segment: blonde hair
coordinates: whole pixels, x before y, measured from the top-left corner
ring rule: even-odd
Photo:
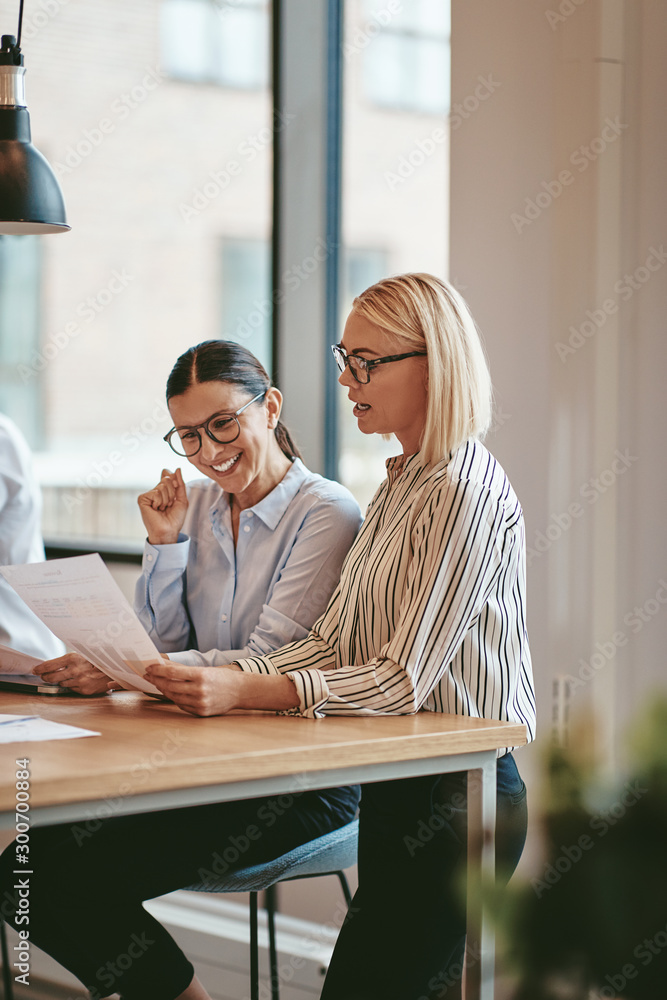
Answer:
[[[352,310],[405,343],[405,350],[426,350],[428,369],[427,415],[420,450],[423,460],[427,463],[442,461],[470,438],[482,438],[490,426],[492,411],[492,388],[490,374],[478,331],[463,297],[446,281],[426,273],[410,273],[382,279],[353,299]]]

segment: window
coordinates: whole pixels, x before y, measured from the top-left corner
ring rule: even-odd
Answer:
[[[271,101],[268,89],[241,90],[230,86],[183,87],[150,58],[166,17],[179,13],[199,31],[198,42],[183,29],[180,49],[201,60],[201,13],[221,26],[214,57],[227,60],[218,78],[240,82],[239,67],[253,67],[254,80],[268,79],[268,46],[259,44],[247,24],[267,22],[268,4],[134,1],[129,45],[117,45],[114,40],[127,32],[125,5],[103,0],[92,4],[64,4],[40,26],[27,15],[26,38],[31,122],[35,145],[45,152],[60,179],[72,231],[60,236],[14,238],[6,255],[0,246],[0,401],[21,426],[35,449],[35,468],[44,493],[43,533],[52,540],[80,538],[139,543],[146,536],[136,504],[137,495],[157,483],[163,466],[173,467],[173,458],[162,437],[173,424],[165,402],[165,383],[176,358],[195,343],[221,336],[221,311],[232,336],[242,317],[254,323],[253,302],[265,295],[256,241],[271,230]],[[22,383],[17,366],[42,356],[38,373]],[[199,474],[185,459],[181,464],[186,479]],[[63,51],[68,52],[68,73],[59,71]],[[30,58],[39,27],[39,58]],[[221,249],[228,241],[238,252],[224,256]],[[263,341],[254,329],[250,349]],[[232,63],[230,51],[241,55],[240,63]]]
[[[444,0],[366,0],[363,6],[363,13],[366,20],[348,42],[354,50],[355,44],[364,49],[364,69],[363,73],[364,93],[370,101],[382,107],[433,114],[447,114],[450,102],[450,4]]]
[[[343,313],[347,313],[351,307],[352,302],[355,297],[372,284],[386,276],[388,265],[387,254],[384,250],[372,249],[348,248],[343,251],[343,272],[344,276],[343,295]]]
[[[48,344],[39,350],[40,286],[40,238],[35,236],[1,236],[0,241],[0,410],[14,420],[33,448],[41,443],[42,435],[40,396],[41,379],[40,374],[49,359]]]
[[[194,82],[211,83],[239,89],[261,89],[268,85],[268,36],[269,28],[268,5],[266,0],[164,0],[161,10],[160,36],[162,69],[172,78]]]
[[[419,270],[446,277],[448,269],[449,126],[447,120],[450,91],[449,68],[449,1],[441,0],[347,0],[343,52],[345,62],[344,103],[342,243],[351,248],[345,257],[345,293],[341,305],[341,320],[344,324],[353,296],[386,275]],[[401,450],[396,440],[361,434],[344,390],[338,394],[339,479],[352,490],[363,508],[385,475],[384,459]]]
[[[270,374],[272,365],[271,334],[271,298],[270,247],[265,240],[224,240],[222,248],[221,301],[221,322],[220,337],[240,343],[255,354]]]
[[[386,458],[398,452],[395,439],[384,441],[376,435],[366,437],[360,434],[349,401],[341,395],[338,402],[338,421],[340,448],[339,477],[355,496],[363,507],[370,501],[382,478],[382,464]],[[389,270],[387,252],[377,249],[348,248],[343,251],[343,290],[341,316],[341,326],[345,323],[355,296],[374,283],[387,275]]]

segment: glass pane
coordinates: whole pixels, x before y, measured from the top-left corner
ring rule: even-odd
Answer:
[[[380,106],[417,111],[436,115],[448,113],[450,101],[450,82],[449,41],[412,34],[385,31],[372,40],[367,49],[364,60],[364,88],[367,98]]]
[[[449,0],[432,3],[369,3],[364,0],[347,0],[344,48],[345,60],[343,215],[343,244],[348,248],[342,322],[346,319],[353,295],[384,275],[409,271],[427,271],[446,277],[448,273],[449,103],[449,39],[444,36],[449,24]],[[385,475],[384,458],[401,450],[396,440],[360,434],[345,391],[339,390],[340,477],[364,506]]]
[[[393,31],[420,33],[425,36],[435,36],[448,37],[450,33],[451,11],[449,0],[363,0],[361,7],[361,15],[366,23],[366,30],[373,34],[372,22],[375,22],[378,26]]]
[[[39,351],[39,320],[41,243],[37,236],[1,236],[0,241],[0,411],[11,417],[17,424],[32,447],[41,444],[42,434],[40,398],[41,374],[52,352],[57,351],[57,344],[45,345],[45,350]]]
[[[271,368],[271,301],[270,246],[266,241],[224,241],[222,249],[221,314],[220,336],[243,345],[256,355],[270,374]]]
[[[160,31],[163,65],[168,74],[178,79],[217,83],[224,86],[253,89],[265,87],[268,83],[268,21],[266,0],[238,0],[227,3],[216,0],[163,0],[161,8]]]
[[[364,85],[365,93],[369,100],[381,106],[399,108],[411,103],[409,91],[405,92],[406,74],[405,60],[406,50],[404,36],[386,33],[377,37],[369,46],[363,61]]]
[[[435,40],[420,40],[413,47],[413,75],[414,85],[412,106],[427,113],[444,115],[448,113],[450,105],[450,49],[448,43]]]
[[[407,9],[413,11],[415,28],[423,34],[429,36],[439,35],[437,36],[448,38],[450,34],[451,10],[449,0],[410,0],[402,0]]]
[[[230,86],[253,88],[266,86],[268,82],[268,19],[260,6],[245,8],[222,10],[217,22],[217,31],[219,38],[218,78],[220,83]]]
[[[0,318],[18,297],[14,311],[24,322],[35,312],[34,347],[56,344],[39,375],[24,386],[18,374],[16,352],[9,362],[15,381],[2,372],[2,385],[11,385],[14,412],[43,414],[44,437],[35,464],[45,490],[45,535],[143,539],[144,531],[136,504],[136,495],[156,483],[164,465],[174,468],[174,457],[161,438],[172,425],[164,400],[166,379],[178,355],[197,342],[218,337],[230,321],[228,298],[223,293],[222,246],[229,240],[269,243],[271,213],[271,96],[268,89],[243,90],[175,78],[167,71],[193,63],[219,75],[219,48],[211,47],[211,22],[224,24],[230,40],[238,32],[238,49],[268,79],[268,3],[234,4],[233,17],[210,0],[136,0],[130,5],[103,0],[86,4],[55,4],[47,17],[45,5],[26,5],[23,46],[26,68],[26,90],[34,144],[49,160],[59,176],[72,229],[68,234],[38,238],[43,255],[40,289],[0,285]],[[252,302],[263,293],[266,268],[257,254],[238,271]],[[17,23],[15,0],[0,0],[0,23],[7,32]],[[258,328],[252,339],[270,366],[269,341]],[[245,302],[232,307],[232,320],[250,315]],[[199,475],[185,458],[179,463],[186,478]],[[237,13],[254,18],[253,30],[237,18]],[[30,334],[20,335],[30,357]]]
[[[386,442],[377,437],[366,437],[360,434],[356,426],[356,421],[351,415],[351,405],[346,398],[346,394],[342,389],[339,401],[339,427],[340,447],[339,478],[355,495],[363,507],[373,495],[381,479],[383,460],[396,452],[396,441]],[[343,253],[343,277],[342,316],[347,317],[355,296],[388,273],[388,255],[384,250],[374,249],[346,248]]]
[[[210,4],[204,0],[168,0],[162,5],[160,23],[160,38],[163,70],[175,78],[194,81],[206,79],[210,73],[207,41]]]

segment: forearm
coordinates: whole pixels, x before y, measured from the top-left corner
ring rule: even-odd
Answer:
[[[264,675],[245,673],[238,669],[234,678],[236,688],[235,699],[236,707],[240,709],[247,709],[277,711],[282,711],[298,707],[299,703],[299,698],[294,684],[289,677],[282,675]]]

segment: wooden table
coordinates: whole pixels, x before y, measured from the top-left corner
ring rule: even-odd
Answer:
[[[492,1000],[494,991],[494,932],[480,905],[477,889],[480,879],[494,877],[496,749],[526,744],[524,725],[429,713],[407,716],[313,720],[263,713],[240,713],[205,719],[189,716],[172,705],[126,691],[97,699],[1,694],[0,712],[33,715],[101,732],[101,736],[69,740],[7,744],[0,747],[0,827],[15,829],[15,759],[30,759],[30,817],[32,825],[70,821],[94,823],[103,817],[320,788],[464,770],[468,771],[469,857],[468,954],[482,958],[468,961],[466,972],[466,1000]]]

